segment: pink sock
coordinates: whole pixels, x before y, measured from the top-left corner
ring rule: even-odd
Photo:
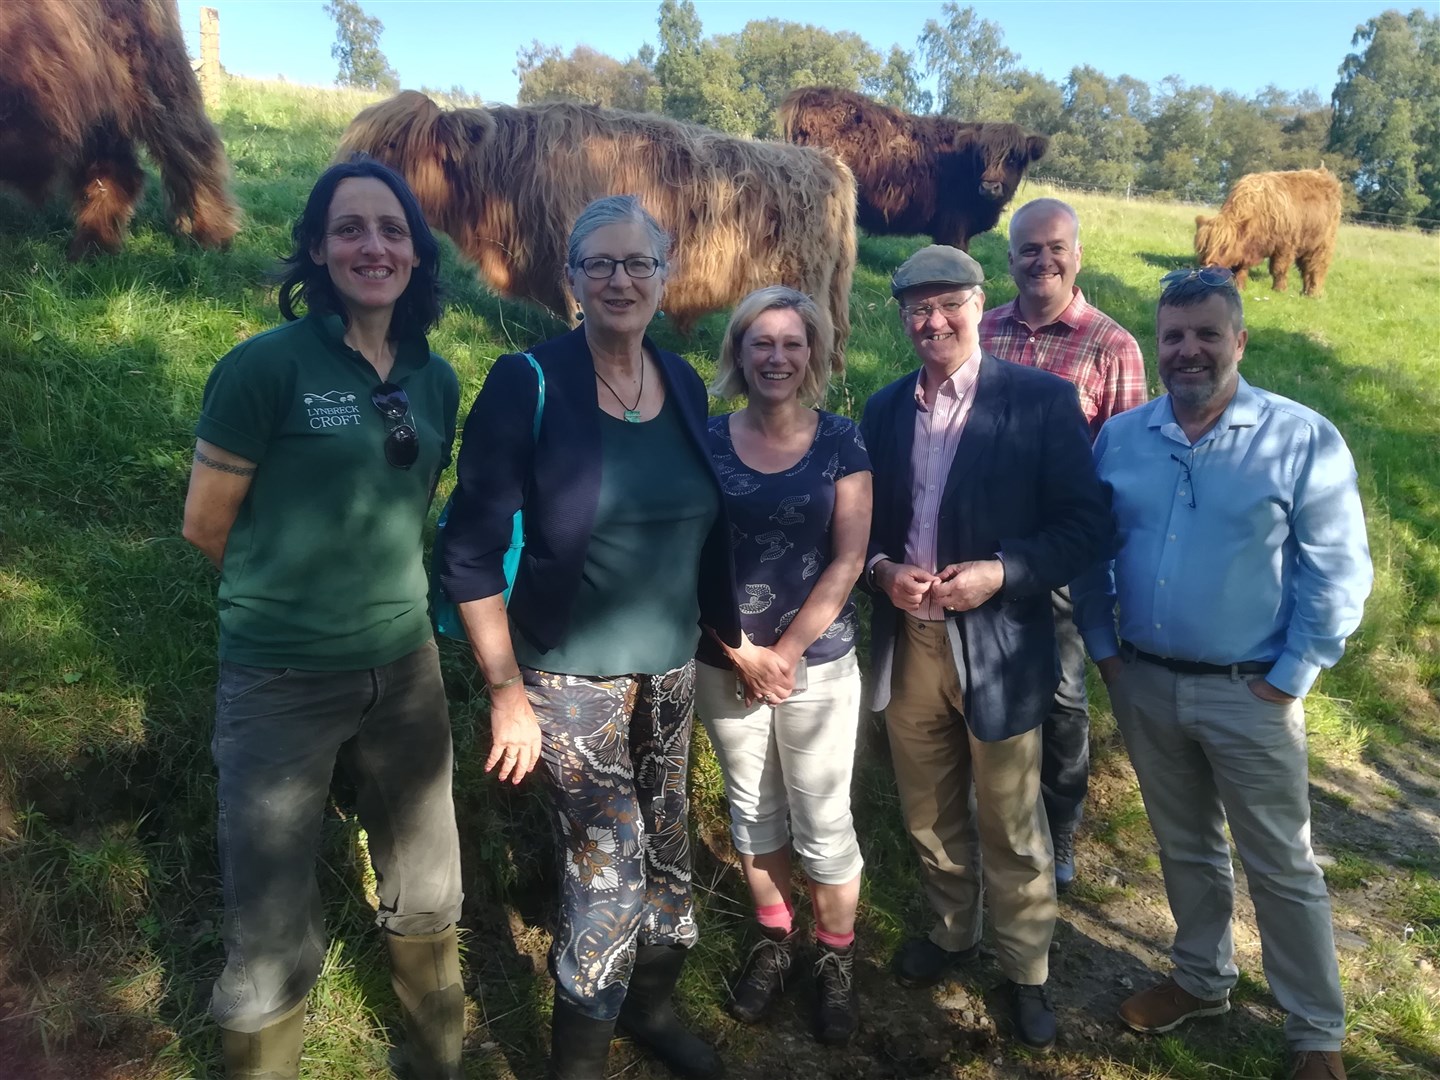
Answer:
[[[791,902],[787,900],[779,904],[757,906],[757,915],[758,921],[762,927],[777,929],[788,935],[793,927],[794,908]]]
[[[816,930],[816,938],[818,942],[834,949],[843,949],[848,947],[855,941],[855,935],[853,931],[842,935],[830,932],[817,925]]]

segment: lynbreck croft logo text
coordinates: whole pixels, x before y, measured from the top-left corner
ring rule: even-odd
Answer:
[[[361,415],[359,407],[354,404],[357,394],[338,390],[332,390],[322,393],[304,393],[303,398],[311,429],[318,429],[334,427],[359,426]]]

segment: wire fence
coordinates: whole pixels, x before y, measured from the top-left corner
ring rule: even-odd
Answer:
[[[1153,201],[1215,209],[1216,203],[1211,200],[1186,197],[1167,190],[1151,189],[1136,185],[1112,186],[1083,183],[1032,171],[1026,174],[1028,179],[1064,190],[1073,190],[1107,194],[1129,199],[1137,198]],[[1404,215],[1366,210],[1354,210],[1343,213],[1342,220],[1348,223],[1395,230],[1413,229],[1427,231],[1440,230],[1440,218],[1420,217],[1408,218]]]

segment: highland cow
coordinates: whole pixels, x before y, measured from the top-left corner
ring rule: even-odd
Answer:
[[[1268,258],[1273,290],[1286,291],[1291,264],[1299,264],[1304,295],[1320,297],[1333,256],[1342,207],[1341,188],[1335,176],[1324,169],[1252,173],[1237,180],[1216,217],[1196,216],[1195,250],[1201,265],[1225,266],[1235,272],[1237,286],[1243,288],[1250,268]]]
[[[839,371],[849,327],[849,297],[856,253],[854,179],[845,165],[828,152],[729,136],[659,116],[567,103],[444,110],[421,93],[408,91],[361,111],[345,132],[339,153],[366,152],[405,174],[432,225],[450,235],[489,285],[503,295],[528,298],[573,321],[576,308],[565,275],[567,233],[581,210],[597,197],[634,193],[673,237],[672,267],[661,302],[667,317],[686,333],[703,314],[729,307],[758,286],[783,283],[812,295],[833,324],[835,345],[830,364]]]
[[[118,252],[145,182],[135,143],[144,143],[161,172],[176,230],[211,248],[225,245],[237,231],[237,210],[227,190],[227,164],[220,138],[204,113],[200,90],[185,49],[175,0],[88,0],[84,2],[0,2],[0,179],[40,205],[59,181],[73,197],[76,230],[69,246],[69,258],[77,259],[93,251]]]
[[[886,106],[853,92],[835,88],[811,87],[792,91],[779,106],[785,139],[795,144],[831,149],[850,166],[858,182],[859,225],[870,233],[909,235],[928,232],[936,242],[968,251],[969,239],[994,227],[1031,163],[1042,159],[1049,140],[1011,123],[963,122],[944,116],[914,116]]]

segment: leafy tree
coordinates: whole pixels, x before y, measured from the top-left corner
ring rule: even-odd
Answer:
[[[979,17],[972,8],[959,6],[949,0],[942,5],[943,23],[933,19],[927,21],[918,40],[918,48],[924,60],[927,76],[936,80],[938,109],[941,114],[974,121],[1009,119],[1014,96],[1006,88],[1006,78],[1016,70],[1017,56],[1003,44],[1003,31],[999,25]]]
[[[1129,112],[1134,87],[1122,81],[1111,79],[1092,67],[1086,65],[1073,68],[1064,85],[1064,127],[1053,139],[1046,161],[1046,171],[1070,181],[1118,190],[1129,188],[1136,179],[1138,161],[1142,158],[1149,140],[1143,123]]]
[[[831,32],[812,25],[770,19],[749,21],[738,34],[716,38],[715,46],[735,55],[740,75],[740,95],[753,118],[747,130],[756,135],[777,135],[774,119],[780,101],[790,90],[806,85],[826,85],[858,90],[865,80],[877,78],[883,65],[880,57],[860,36],[852,32]]]
[[[1060,85],[1041,75],[1027,70],[1020,70],[1007,79],[1007,88],[1012,96],[1010,119],[1029,130],[1050,134],[1063,130],[1064,122],[1064,96]]]
[[[1391,9],[1357,27],[1351,45],[1359,51],[1347,55],[1340,68],[1340,79],[1332,95],[1334,111],[1329,148],[1357,159],[1355,184],[1362,209],[1387,216],[1399,224],[1413,221],[1417,216],[1440,217],[1440,18],[1417,8],[1407,16]]]
[[[650,53],[622,62],[584,45],[577,46],[568,56],[563,56],[557,47],[542,45],[537,39],[529,47],[518,50],[516,72],[520,80],[517,102],[522,105],[550,101],[572,101],[638,111],[646,110],[652,103],[653,92],[658,85],[654,74],[646,60]]]
[[[336,22],[336,40],[331,49],[332,56],[338,63],[337,81],[340,85],[391,92],[399,89],[399,78],[379,47],[379,40],[385,26],[378,18],[366,14],[356,0],[328,0],[323,8]]]
[[[933,105],[933,95],[921,85],[921,76],[916,68],[914,55],[894,44],[888,57],[878,72],[870,77],[862,77],[861,86],[863,92],[887,105],[915,114],[928,113]]]
[[[660,47],[655,60],[654,71],[660,90],[661,103],[664,113],[680,119],[698,120],[708,111],[705,96],[706,75],[702,36],[702,25],[692,0],[661,0],[657,20]]]

